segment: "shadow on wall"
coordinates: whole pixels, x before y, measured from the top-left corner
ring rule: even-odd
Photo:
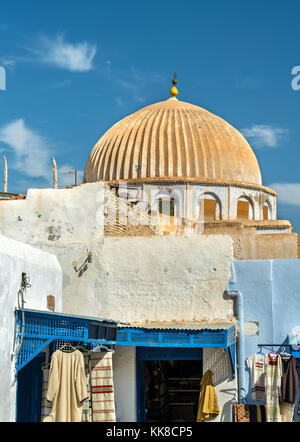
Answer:
[[[231,389],[224,389],[220,390],[220,393],[231,396],[231,397],[228,401],[223,403],[222,413],[220,417],[220,421],[223,422],[228,422],[230,421],[231,411],[231,406],[233,403],[237,403],[237,390],[233,388],[229,388]]]
[[[205,361],[206,370],[211,370],[213,373],[213,381],[215,386],[216,386],[225,381],[229,379],[232,380],[233,376],[228,354],[227,351],[222,348],[217,348],[209,358]]]

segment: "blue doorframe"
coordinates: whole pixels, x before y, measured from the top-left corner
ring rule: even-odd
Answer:
[[[144,362],[152,360],[203,360],[203,353],[202,348],[198,348],[158,347],[136,347],[136,395],[137,417],[137,422],[145,422],[145,373]]]

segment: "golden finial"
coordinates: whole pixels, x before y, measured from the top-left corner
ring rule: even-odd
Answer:
[[[170,91],[170,95],[173,97],[176,97],[178,95],[178,91],[175,85],[178,83],[177,79],[177,75],[178,74],[174,73],[174,77],[172,81],[173,86]]]

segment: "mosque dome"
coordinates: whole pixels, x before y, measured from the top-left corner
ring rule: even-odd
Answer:
[[[262,185],[261,173],[255,154],[246,140],[241,133],[223,119],[204,109],[195,105],[181,101],[176,98],[177,90],[174,86],[171,90],[172,97],[166,100],[149,105],[124,118],[111,127],[97,142],[91,152],[85,167],[83,182],[108,181],[124,181],[137,183],[148,182],[184,182],[213,184],[244,185],[258,187]]]

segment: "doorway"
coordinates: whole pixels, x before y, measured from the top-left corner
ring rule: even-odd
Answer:
[[[154,349],[153,355],[151,349],[145,349],[139,348],[137,351],[137,380],[138,384],[137,393],[137,417],[138,421],[147,422],[196,422],[200,390],[200,384],[203,370],[202,361],[202,349],[158,348]]]

